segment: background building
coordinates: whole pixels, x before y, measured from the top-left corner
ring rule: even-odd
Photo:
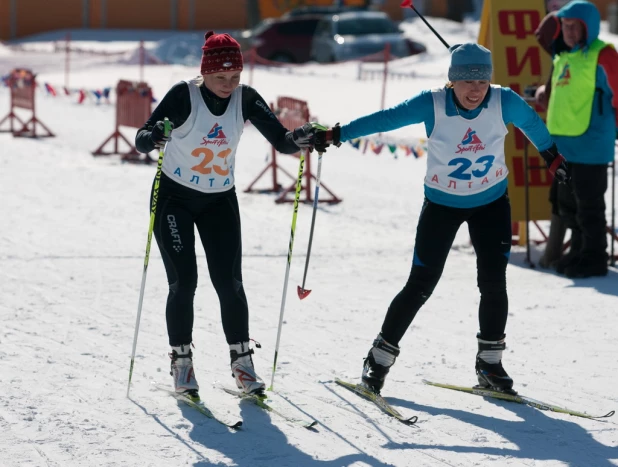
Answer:
[[[243,29],[249,25],[247,10],[258,8],[262,18],[279,16],[291,8],[310,5],[332,5],[334,0],[52,0],[0,0],[0,40],[15,39],[42,32],[64,29],[84,28],[89,29],[106,28],[186,30],[227,29]],[[424,14],[435,16],[446,16],[450,9],[466,2],[477,7],[483,0],[419,0],[415,3]],[[386,12],[395,20],[403,20],[403,13],[400,7],[400,0],[339,0],[348,5],[359,5],[372,4]],[[607,6],[616,0],[594,0],[605,19],[607,13]]]

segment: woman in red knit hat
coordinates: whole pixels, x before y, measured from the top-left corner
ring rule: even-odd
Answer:
[[[283,126],[257,91],[249,86],[239,84],[243,63],[239,44],[231,36],[210,31],[205,35],[200,76],[173,85],[136,136],[136,148],[145,154],[156,148],[165,148],[155,219],[154,232],[165,265],[169,286],[166,313],[167,328],[170,346],[171,370],[176,391],[198,399],[198,387],[192,361],[193,300],[197,284],[197,269],[194,230],[196,226],[205,251],[211,280],[219,298],[223,328],[230,349],[231,367],[238,388],[246,393],[263,393],[264,383],[256,374],[251,357],[248,306],[242,282],[241,259],[242,253],[240,216],[234,184],[235,155],[243,130],[245,121],[249,120],[280,153],[292,154],[313,146],[314,127],[309,123],[290,132]],[[165,137],[163,120],[167,117],[173,125],[172,135]]]

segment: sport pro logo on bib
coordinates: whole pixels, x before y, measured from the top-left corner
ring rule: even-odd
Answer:
[[[452,191],[452,190],[463,191],[473,190],[484,185],[490,186],[507,174],[503,168],[498,168],[495,174],[490,173],[496,159],[495,155],[489,154],[484,154],[486,151],[486,146],[476,130],[469,126],[461,141],[453,150],[453,154],[463,156],[450,158],[447,164],[451,168],[446,175],[446,180],[440,180],[442,174],[434,173],[430,179],[430,183],[440,185]],[[446,186],[443,182],[447,182]]]

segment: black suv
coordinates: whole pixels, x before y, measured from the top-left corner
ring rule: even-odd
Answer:
[[[310,60],[311,49],[314,33],[318,23],[322,16],[316,15],[296,16],[284,17],[277,19],[267,18],[253,29],[243,31],[237,39],[244,51],[255,47],[257,54],[261,57],[272,61],[292,63],[303,63]]]
[[[331,15],[351,11],[366,11],[369,9],[367,7],[343,6],[340,7],[336,6],[303,6],[288,11],[281,16],[284,17],[293,17],[305,15]]]

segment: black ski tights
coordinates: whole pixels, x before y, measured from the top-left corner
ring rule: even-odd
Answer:
[[[505,331],[508,311],[508,300],[506,288],[506,271],[511,245],[511,228],[510,203],[507,194],[489,204],[474,208],[454,208],[436,204],[426,200],[418,223],[412,269],[406,285],[393,300],[387,312],[381,331],[385,340],[393,345],[398,345],[418,311],[431,295],[441,276],[444,265],[457,232],[463,222],[467,222],[471,240],[477,256],[477,284],[481,294],[479,310],[479,324],[482,338],[488,340],[499,340]]]
[[[224,333],[229,344],[249,340],[248,319],[248,306],[242,282],[241,263],[242,252],[240,219],[237,198],[234,189],[221,193],[206,194],[183,186],[163,175],[161,182],[154,229],[155,238],[159,246],[167,274],[169,289],[166,310],[167,326],[170,346],[176,346],[193,342],[192,333],[194,318],[193,302],[197,283],[197,265],[194,229],[197,228],[206,256],[210,277],[219,299]]]

